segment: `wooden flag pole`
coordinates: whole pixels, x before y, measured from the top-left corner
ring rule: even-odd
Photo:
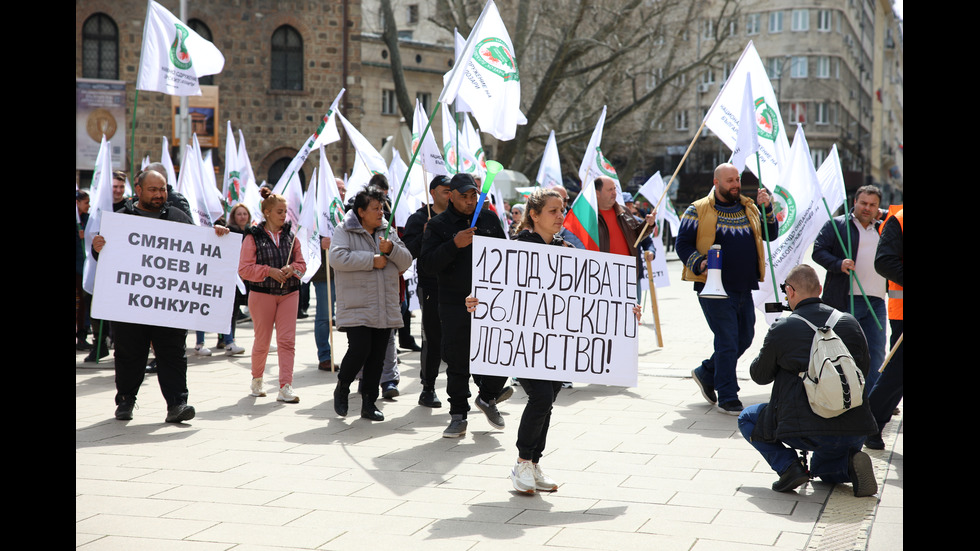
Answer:
[[[700,135],[705,125],[706,119],[702,121],[702,122],[699,128],[678,165],[672,175],[654,209],[656,211],[664,199],[671,185]],[[648,226],[649,225],[645,222],[639,233],[633,247],[637,248],[642,237]]]
[[[904,331],[899,337],[881,366],[878,370],[879,374],[883,372],[886,366],[890,361],[896,352],[899,347],[903,343]]]
[[[656,294],[652,270],[652,262],[650,256],[645,256],[645,261],[646,261],[652,310],[657,338],[658,346],[662,348],[664,345],[662,335],[656,298]]]

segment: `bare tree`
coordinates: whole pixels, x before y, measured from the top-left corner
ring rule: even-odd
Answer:
[[[729,23],[737,14],[736,0],[518,0],[499,0],[497,4],[511,35],[519,64],[523,98],[522,106],[529,123],[518,127],[515,139],[497,144],[495,158],[509,168],[527,173],[536,168],[548,133],[554,128],[563,158],[580,158],[603,105],[608,106],[602,150],[607,157],[626,160],[619,177],[625,182],[637,171],[641,153],[656,137],[650,128],[657,125],[685,96],[693,93],[695,77],[708,68],[719,70],[722,62],[730,59],[738,47],[727,42]],[[468,35],[482,8],[483,0],[436,0],[437,11],[431,21],[448,30]]]

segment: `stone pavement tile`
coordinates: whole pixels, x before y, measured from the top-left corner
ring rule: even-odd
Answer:
[[[165,468],[161,468],[144,474],[133,481],[144,483],[165,484],[175,487],[181,486],[234,489],[255,479],[257,475],[230,471],[226,472],[184,471]]]
[[[461,514],[464,510],[459,504],[439,503],[427,503],[407,502],[386,512],[383,516],[388,517],[393,516],[414,517],[428,519],[450,518]],[[526,510],[518,505],[511,507],[501,504],[468,503],[464,505],[467,519],[474,522],[504,523]]]
[[[564,512],[533,510],[527,510],[508,521],[508,524],[521,524],[543,526],[580,527],[587,524],[588,529],[633,533],[646,523],[649,517],[642,515],[629,514],[627,506],[611,506],[603,508],[591,508],[587,510]]]
[[[772,528],[758,527],[736,527],[720,525],[713,523],[708,524],[674,520],[667,521],[656,518],[652,518],[637,531],[647,533],[685,538],[715,540],[736,543],[744,543],[769,546],[774,545],[780,534],[780,530]]]
[[[75,526],[77,534],[98,534],[156,539],[182,540],[215,524],[210,521],[197,520],[173,519],[145,516],[106,514],[99,514],[77,522]]]
[[[783,532],[791,532],[809,535],[823,510],[823,503],[798,503],[789,514],[781,515],[761,511],[727,510],[721,510],[716,518],[712,520],[712,524],[723,526],[729,526],[734,528],[773,529]]]
[[[155,469],[149,468],[133,468],[120,466],[106,465],[80,465],[76,464],[75,473],[76,479],[89,479],[109,481],[125,481],[137,479],[147,474],[155,472]]]
[[[145,497],[154,496],[176,486],[175,484],[149,483],[135,481],[120,481],[85,478],[79,477],[76,469],[75,489],[76,495],[114,496],[119,497]]]
[[[252,505],[198,501],[198,502],[185,502],[183,507],[161,515],[167,518],[207,520],[224,523],[241,523],[253,525],[284,526],[308,513],[310,509],[275,507],[271,507],[260,504]]]
[[[659,518],[665,520],[682,520],[692,522],[710,523],[719,513],[720,509],[707,507],[685,507],[661,504],[649,503],[624,502],[609,500],[600,500],[594,507],[599,510],[604,510],[614,507],[625,507],[628,514],[644,516],[648,518]]]
[[[352,497],[376,498],[385,499],[402,499],[416,502],[431,503],[429,502],[462,504],[469,502],[482,493],[480,490],[448,487],[447,485],[441,485],[437,487],[425,486],[421,487],[408,484],[404,485],[390,483],[386,484],[374,483],[354,493]]]
[[[296,492],[292,492],[287,495],[265,504],[269,506],[299,508],[328,511],[372,513],[382,514],[406,502],[404,499],[390,499],[359,497],[340,495],[315,494]]]
[[[521,544],[542,545],[546,543],[559,532],[562,528],[551,526],[534,526],[508,523],[500,524],[493,524],[472,521],[468,518],[453,517],[440,519],[435,521],[422,530],[420,534],[425,534],[426,541],[449,539],[474,540],[499,540],[503,542],[511,540],[519,540]]]
[[[114,496],[105,496],[86,494],[76,495],[75,504],[75,512],[77,517],[84,518],[100,514],[125,516],[129,515],[151,517],[161,517],[169,513],[185,507],[189,504],[183,501],[153,498]]]
[[[280,470],[280,473],[261,477],[241,486],[242,489],[267,490],[281,492],[297,492],[328,495],[343,496],[350,495],[368,486],[370,483],[359,481],[348,481],[334,480],[317,476],[308,476],[296,474],[292,471],[284,475]],[[323,476],[329,476],[328,472]]]
[[[220,487],[203,484],[184,484],[160,493],[156,497],[160,498],[213,503],[259,505],[270,503],[286,494],[283,490],[262,490]]]
[[[591,530],[581,526],[576,528],[565,528],[548,542],[548,545],[564,546],[585,549],[616,551],[629,550],[690,551],[696,541],[694,537],[630,532],[616,532],[601,530]]]
[[[273,547],[294,547],[300,549],[316,549],[343,534],[345,530],[331,525],[314,527],[276,526],[246,524],[240,523],[222,522],[200,531],[187,539],[201,541],[224,542],[228,543],[262,545]]]
[[[670,490],[639,488],[633,488],[617,486],[605,486],[583,485],[574,480],[563,483],[559,490],[564,496],[592,499],[644,503],[656,503],[663,504],[674,498],[675,492]]]
[[[415,534],[434,521],[436,517],[414,517],[385,514],[356,512],[322,511],[311,511],[289,523],[288,526],[306,529],[314,529],[328,527],[353,532],[372,534],[401,535],[411,535]]]
[[[211,542],[183,541],[159,539],[154,539],[143,537],[108,536],[85,538],[84,534],[76,534],[76,549],[80,551],[129,551],[135,549],[142,551],[228,551],[234,544]],[[236,547],[235,551],[246,551],[241,547]],[[279,551],[289,551],[279,547]]]
[[[349,531],[332,540],[322,548],[334,551],[363,551],[369,549],[386,549],[402,551],[467,551],[472,549],[480,539],[485,539],[485,536],[451,536],[441,533],[431,534],[428,527],[413,535],[393,535],[384,533],[356,531]],[[491,543],[499,548],[500,542],[492,541]]]

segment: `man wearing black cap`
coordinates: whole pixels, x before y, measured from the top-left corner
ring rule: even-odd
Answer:
[[[420,254],[420,275],[436,276],[438,287],[438,311],[442,329],[442,357],[446,361],[447,388],[452,419],[443,436],[449,438],[465,436],[467,425],[466,415],[470,408],[469,368],[471,315],[466,311],[465,298],[471,293],[472,277],[472,243],[474,235],[507,239],[498,218],[488,209],[482,209],[474,227],[470,226],[480,196],[472,175],[458,173],[449,181],[450,201],[445,210],[431,219],[425,227]],[[504,422],[495,405],[513,393],[512,388],[505,388],[506,378],[495,376],[473,377],[480,389],[475,404],[486,416],[491,425],[498,430],[504,428]]]
[[[403,240],[406,246],[416,260],[418,276],[418,291],[422,312],[421,380],[423,389],[418,401],[419,405],[434,408],[443,406],[434,389],[441,361],[441,325],[438,313],[438,283],[435,276],[423,274],[420,267],[421,263],[418,259],[421,252],[423,236],[426,226],[430,219],[445,211],[449,204],[451,191],[449,187],[450,180],[446,176],[438,175],[432,179],[429,186],[433,204],[423,206],[410,216],[406,223]]]

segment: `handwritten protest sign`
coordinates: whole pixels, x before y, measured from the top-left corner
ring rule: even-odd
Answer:
[[[476,236],[473,242],[473,295],[481,302],[472,316],[470,373],[621,386],[637,386],[638,325],[632,310],[637,303],[637,271],[634,257],[516,241],[507,241]]]
[[[99,256],[91,313],[93,318],[226,334],[230,331],[231,314],[234,304],[237,269],[241,250],[241,235],[233,233],[218,238],[213,229],[119,213],[105,213],[100,233],[107,241]]]

